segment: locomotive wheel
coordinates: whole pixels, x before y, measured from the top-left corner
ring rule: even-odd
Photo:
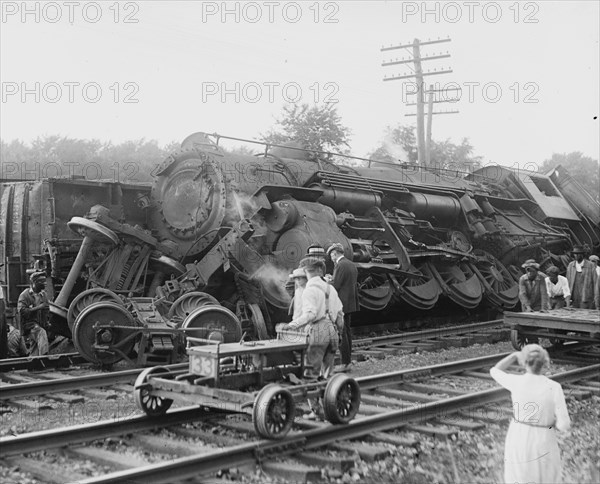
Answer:
[[[407,269],[417,277],[413,278],[407,278],[398,280],[397,276],[390,276],[395,287],[394,296],[400,301],[405,302],[418,309],[424,310],[428,310],[434,307],[438,300],[441,289],[438,283],[432,275],[425,262],[418,267],[412,265]]]
[[[72,301],[69,307],[67,315],[67,322],[71,331],[73,331],[73,327],[78,316],[84,309],[97,302],[113,302],[123,306],[123,302],[119,296],[110,290],[102,288],[92,288],[81,293]]]
[[[510,335],[510,340],[513,348],[519,351],[527,344],[537,344],[539,341],[537,337],[528,336],[522,335],[517,329],[512,329]]]
[[[268,334],[264,317],[259,305],[254,303],[255,304],[249,304],[248,308],[251,314],[252,321],[257,337],[261,340],[268,339]]]
[[[234,313],[223,306],[211,304],[194,310],[184,319],[181,327],[189,330],[184,333],[189,336],[226,343],[240,341],[242,334],[241,323]]]
[[[270,439],[281,439],[288,433],[292,426],[295,412],[295,403],[292,395],[288,390],[277,384],[269,384],[262,389],[255,398],[252,416],[254,427],[259,436]]]
[[[136,325],[134,318],[124,307],[113,302],[104,301],[95,303],[84,309],[76,318],[73,328],[73,343],[78,352],[89,361],[93,363],[109,365],[119,361],[124,357],[120,354],[115,352],[95,350],[94,346],[97,342],[101,344],[110,344],[115,345],[135,332],[130,330],[114,328],[98,331],[93,327],[96,323],[121,325],[132,326]],[[132,338],[127,344],[119,347],[120,351],[127,355],[133,348],[136,339]]]
[[[473,253],[480,258],[473,267],[485,290],[486,296],[491,303],[497,306],[505,308],[512,308],[517,305],[519,288],[518,284],[504,265],[492,255],[482,250],[477,250]]]
[[[158,366],[156,367],[146,369],[139,374],[134,385],[134,399],[139,409],[145,412],[149,416],[154,417],[163,416],[172,404],[173,400],[157,396],[151,395],[147,383],[148,378],[150,375],[155,376],[170,372],[167,368]]]
[[[169,310],[168,317],[170,319],[178,318],[182,321],[195,310],[206,305],[215,305],[220,306],[219,302],[212,296],[203,292],[189,292],[177,298]]]
[[[100,242],[110,242],[114,245],[118,245],[119,240],[116,234],[108,228],[94,221],[81,217],[73,217],[67,224],[69,228],[83,237],[89,236]]]
[[[468,308],[474,308],[478,306],[483,296],[483,289],[479,280],[476,275],[467,262],[458,261],[446,263],[437,262],[436,264],[431,263],[430,266],[431,271],[438,281],[447,297],[460,306]]]
[[[335,374],[329,381],[325,389],[323,400],[323,406],[325,417],[331,424],[344,424],[350,422],[357,414],[360,406],[361,396],[360,388],[356,380],[343,374]]]
[[[386,274],[377,274],[360,271],[359,274],[358,288],[360,305],[364,308],[377,311],[385,309],[389,303],[393,294],[393,290],[390,284],[389,279]]]

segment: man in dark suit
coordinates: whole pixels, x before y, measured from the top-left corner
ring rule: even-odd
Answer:
[[[333,243],[326,252],[334,263],[333,279],[331,283],[336,290],[343,305],[344,319],[344,328],[342,332],[342,339],[340,348],[341,356],[341,367],[336,368],[336,371],[349,371],[351,364],[351,351],[352,347],[351,324],[351,314],[359,310],[358,293],[357,284],[358,272],[356,266],[344,256],[344,249],[342,245],[338,243]]]

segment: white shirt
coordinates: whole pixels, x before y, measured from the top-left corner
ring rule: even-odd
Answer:
[[[580,264],[578,261],[575,261],[575,266],[576,272],[581,273],[583,269],[583,266],[584,262],[583,260]]]
[[[290,326],[295,327],[303,326],[308,323],[312,323],[324,318],[327,310],[325,292],[329,289],[329,310],[331,317],[334,321],[340,311],[342,311],[342,304],[335,288],[327,283],[317,276],[309,279],[302,294],[302,314],[298,319],[294,319]]]
[[[552,283],[549,277],[546,278],[546,283],[548,295],[550,298],[563,296],[564,297],[570,297],[571,295],[567,278],[558,274],[558,279],[555,285]]]

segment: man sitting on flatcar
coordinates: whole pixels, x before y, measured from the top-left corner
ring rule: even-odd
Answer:
[[[522,275],[519,280],[519,296],[522,306],[523,312],[546,311],[548,308],[548,293],[544,274],[539,271],[540,266],[535,260],[529,259],[521,266],[526,270],[526,274]]]
[[[563,276],[559,275],[559,269],[555,266],[551,266],[546,271],[547,277],[546,282],[548,294],[550,309],[560,309],[564,307],[570,307],[570,295],[571,295],[567,278]]]

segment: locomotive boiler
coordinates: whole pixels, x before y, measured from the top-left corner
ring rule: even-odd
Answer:
[[[34,258],[48,270],[55,295],[51,310],[58,327],[63,320],[79,350],[93,360],[114,361],[136,350],[142,363],[174,360],[184,332],[202,338],[235,341],[242,337],[265,338],[273,334],[274,324],[286,316],[289,300],[284,283],[313,243],[326,247],[337,241],[359,270],[360,320],[364,323],[383,319],[402,320],[402,314],[415,314],[443,307],[445,312],[475,311],[485,306],[506,309],[516,307],[521,263],[530,257],[565,270],[572,245],[586,245],[596,253],[600,245],[599,205],[560,167],[548,175],[489,166],[467,174],[408,165],[365,161],[361,167],[351,166],[351,159],[325,157],[293,146],[261,146],[256,156],[228,152],[219,145],[224,136],[195,133],[153,171],[153,185],[88,182],[80,180],[4,183],[0,197],[0,229],[5,241],[0,247],[11,303],[24,283],[26,268]],[[40,217],[22,217],[37,211]]]

